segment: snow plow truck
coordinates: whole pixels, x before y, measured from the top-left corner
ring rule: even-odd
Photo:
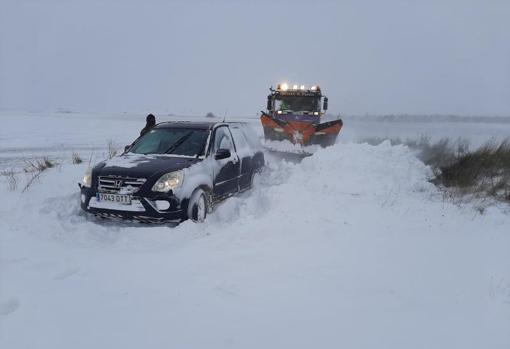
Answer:
[[[270,88],[270,93],[267,98],[267,111],[262,111],[261,120],[264,132],[265,139],[271,141],[281,141],[288,140],[294,144],[304,146],[316,144],[320,145],[324,147],[334,144],[343,124],[341,119],[326,121],[322,120],[328,107],[328,98],[322,94],[320,86],[312,86],[306,89],[304,85],[297,85],[289,86],[287,83],[277,84],[277,89]]]

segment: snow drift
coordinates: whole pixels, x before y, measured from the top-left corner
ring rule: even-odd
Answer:
[[[481,348],[506,348],[510,346],[510,256],[509,216],[496,206],[479,216],[473,207],[459,208],[445,201],[428,181],[432,173],[404,146],[392,146],[387,142],[378,146],[345,144],[322,149],[296,165],[268,157],[268,165],[253,189],[220,205],[205,224],[184,223],[175,228],[103,221],[87,217],[79,209],[77,184],[86,166],[68,165],[47,171],[27,193],[8,192],[2,182],[0,245],[2,273],[0,279],[0,348],[178,347],[183,348],[291,348],[330,347],[369,348]]]

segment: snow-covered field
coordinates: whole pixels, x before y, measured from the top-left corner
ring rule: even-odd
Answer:
[[[85,161],[97,162],[105,158],[108,151],[108,142],[120,149],[134,140],[145,123],[145,115],[141,113],[88,114],[84,113],[36,113],[0,111],[0,171],[13,168],[19,170],[26,166],[26,160],[39,159],[46,156],[64,163],[69,160],[73,152],[79,153]],[[349,120],[345,125],[338,140],[341,143],[357,142],[371,138],[386,138],[417,139],[423,136],[429,137],[432,142],[444,138],[450,138],[455,141],[460,138],[467,140],[473,148],[491,140],[501,140],[510,136],[510,123],[498,124],[447,122],[440,123],[422,122],[389,122],[355,121]],[[231,118],[226,119],[239,120],[251,123],[261,136],[260,120],[255,117]],[[156,114],[158,121],[182,120],[182,117]],[[190,120],[212,120],[204,117],[194,117],[186,116]]]
[[[467,141],[470,148],[476,148],[489,141],[500,141],[510,137],[510,123],[491,123],[469,122],[427,122],[423,121],[413,122],[388,122],[366,121],[358,121],[350,120],[345,123],[350,127],[346,127],[343,139],[345,141],[360,141],[373,138],[395,139],[399,138],[403,140],[410,139],[419,139],[426,136],[431,142],[436,142],[442,139],[447,138],[453,141],[462,140]]]
[[[101,115],[57,114],[42,116],[0,113],[0,169],[21,169],[25,160],[48,155],[61,163],[43,174],[26,192],[9,191],[5,176],[0,181],[0,348],[435,348],[510,348],[510,211],[506,205],[491,205],[480,215],[477,202],[459,206],[445,199],[429,181],[431,173],[405,146],[355,144],[350,141],[375,135],[378,125],[345,126],[339,144],[319,151],[296,164],[268,155],[268,166],[252,190],[223,202],[204,224],[185,222],[176,228],[100,221],[81,214],[77,186],[88,164],[71,165],[71,152],[76,151],[95,162],[105,155],[108,140],[122,147],[136,137],[145,120],[143,114],[108,117]],[[493,130],[476,124],[478,137],[502,137],[508,133],[508,125]],[[433,135],[457,136],[459,126],[443,127]],[[403,138],[427,133],[409,129],[398,135]],[[25,175],[19,172],[18,179],[24,185]]]

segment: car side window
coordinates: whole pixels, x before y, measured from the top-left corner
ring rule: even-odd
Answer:
[[[241,149],[246,149],[250,147],[247,143],[245,136],[242,132],[239,127],[235,126],[231,127],[230,126],[230,130],[234,139],[234,142],[238,151]]]
[[[216,129],[215,135],[214,148],[215,152],[219,149],[228,149],[232,151],[233,151],[233,147],[231,138],[230,133],[227,127],[223,126]]]

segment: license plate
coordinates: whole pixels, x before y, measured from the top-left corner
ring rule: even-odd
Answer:
[[[96,197],[97,201],[110,202],[122,204],[127,205],[131,205],[131,196],[129,195],[114,194],[104,193],[97,193]]]

